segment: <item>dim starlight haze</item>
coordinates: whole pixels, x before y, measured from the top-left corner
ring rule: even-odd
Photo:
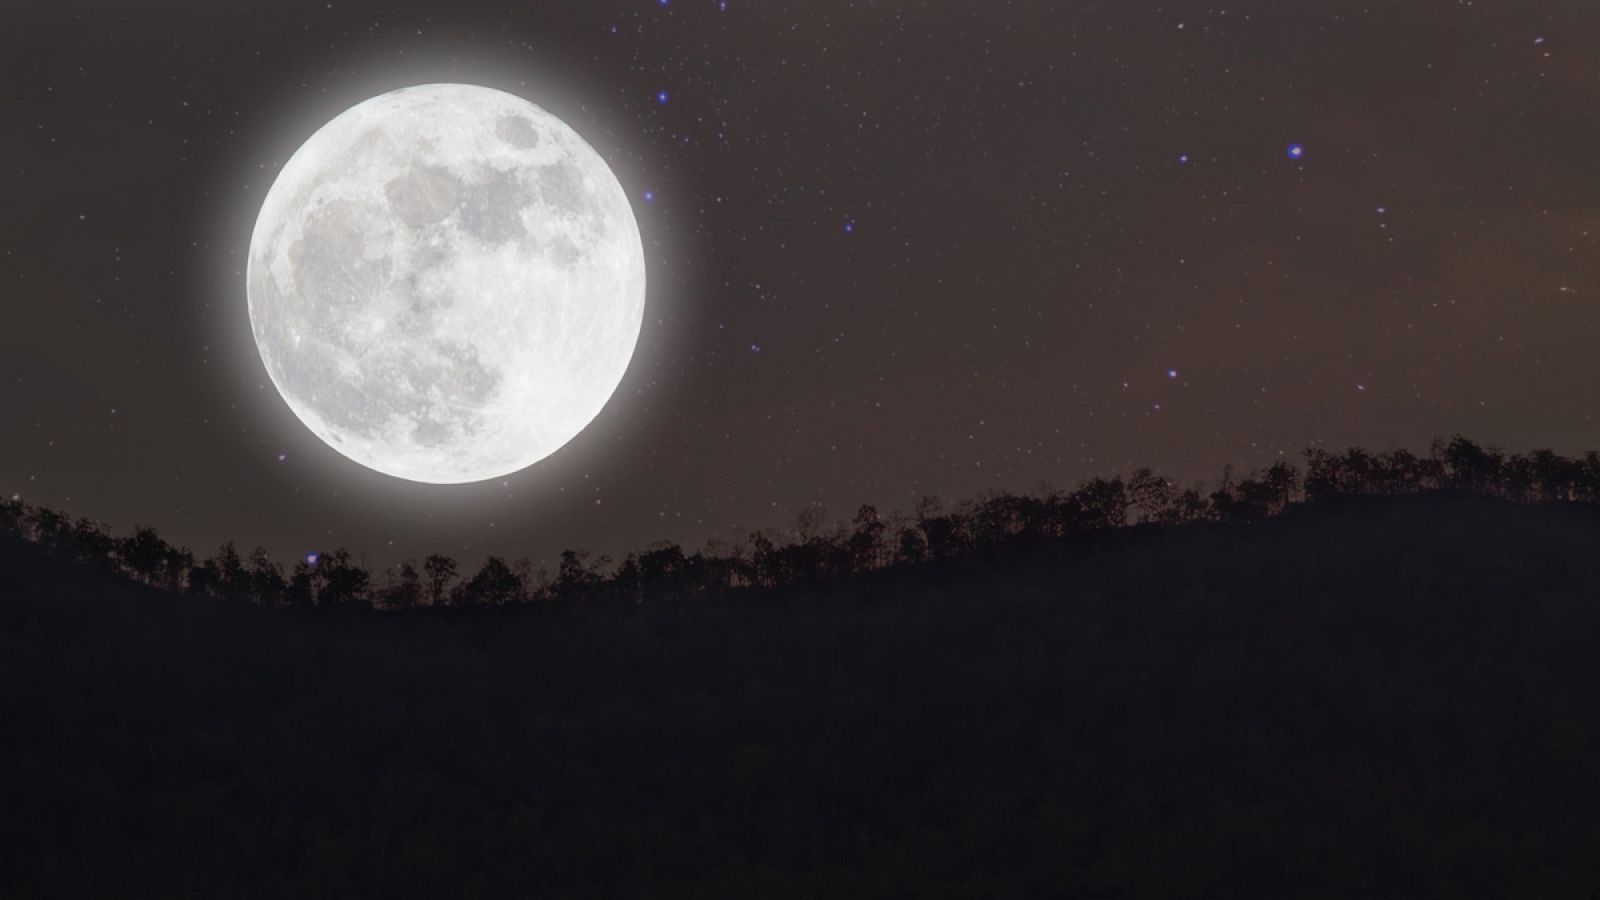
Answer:
[[[0,226],[8,321],[0,331],[0,491],[128,528],[140,522],[199,550],[233,538],[289,559],[343,544],[379,565],[434,551],[551,559],[564,546],[616,552],[658,540],[737,539],[817,505],[843,520],[861,503],[909,510],[924,494],[958,498],[1153,466],[1181,483],[1296,457],[1305,446],[1420,447],[1458,431],[1509,449],[1600,447],[1591,399],[1600,392],[1599,182],[1592,176],[1600,16],[1592,2],[1247,3],[1202,9],[1143,3],[620,3],[550,4],[299,2],[245,6],[178,0],[125,4],[21,2],[0,38],[9,134],[0,157],[10,186]],[[608,165],[637,221],[650,290],[633,359],[591,424],[533,468],[451,487],[396,481],[327,448],[283,404],[256,352],[245,301],[251,227],[277,175],[314,130],[367,98],[425,82],[478,84],[526,99],[574,129]]]

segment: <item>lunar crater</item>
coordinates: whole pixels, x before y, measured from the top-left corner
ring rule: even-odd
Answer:
[[[533,121],[523,116],[511,115],[500,118],[496,125],[496,134],[504,141],[519,148],[530,149],[537,147],[540,139],[539,133]]]
[[[466,186],[463,192],[460,210],[462,226],[470,236],[494,244],[498,244],[525,237],[522,214],[534,199],[533,193],[523,185],[518,173],[494,170],[482,181]]]
[[[460,194],[461,183],[445,169],[435,166],[425,166],[412,169],[385,184],[385,193],[391,208],[404,224],[412,228],[420,228],[442,221],[454,211]]]

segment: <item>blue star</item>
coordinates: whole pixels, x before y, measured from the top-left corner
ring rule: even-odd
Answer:
[[[664,105],[668,103],[669,99],[669,93],[665,90],[661,90],[657,92],[656,98],[659,104]]]
[[[644,198],[647,203],[652,203],[656,196],[655,192],[652,190],[646,190],[644,193]]]
[[[1179,374],[1178,370],[1174,369],[1169,369],[1167,372],[1169,379],[1176,379]]]
[[[1178,160],[1181,165],[1187,165],[1190,161],[1190,157],[1187,153],[1179,156]]]
[[[844,230],[847,234],[849,233],[853,233],[855,226],[853,222],[846,222],[844,226]]]
[[[319,554],[313,552],[306,554],[305,561],[309,566],[316,566],[320,558]]]
[[[1291,159],[1298,161],[1302,160],[1307,152],[1302,144],[1296,143],[1289,146],[1287,150],[1287,156]]]

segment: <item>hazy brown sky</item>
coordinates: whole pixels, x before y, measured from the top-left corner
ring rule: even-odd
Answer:
[[[0,206],[0,491],[127,527],[143,522],[205,554],[227,537],[287,556],[342,543],[376,563],[427,551],[545,557],[568,545],[616,553],[661,537],[690,543],[786,523],[809,502],[846,519],[861,502],[909,509],[923,493],[952,498],[1153,466],[1187,480],[1264,464],[1312,445],[1418,446],[1458,431],[1511,449],[1600,447],[1595,398],[1600,390],[1600,177],[1600,8],[1590,0],[1236,3],[1226,7],[1140,2],[770,2],[482,3],[25,3],[0,31],[3,202]],[[502,481],[455,489],[408,484],[361,469],[311,437],[276,396],[250,340],[241,267],[256,209],[278,168],[315,127],[368,95],[441,79],[509,89],[561,115],[605,156],[632,197],[645,237],[651,286],[641,350],[611,406],[557,456]]]

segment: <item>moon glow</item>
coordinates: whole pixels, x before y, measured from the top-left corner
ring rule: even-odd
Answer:
[[[645,296],[645,265],[638,227],[624,190],[599,154],[561,120],[522,98],[480,86],[434,83],[381,94],[350,108],[313,134],[287,162],[266,196],[252,234],[245,281],[253,336],[271,380],[292,411],[320,439],[354,462],[399,478],[442,485],[480,481],[520,470],[555,452],[595,419],[622,379],[640,334]]]

